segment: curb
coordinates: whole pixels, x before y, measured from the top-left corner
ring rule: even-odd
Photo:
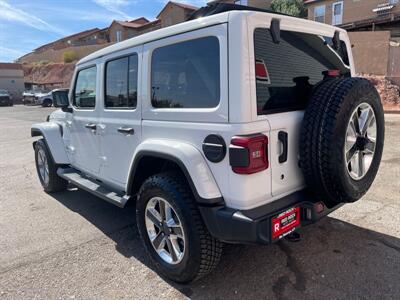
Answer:
[[[385,113],[383,114],[400,114],[400,110],[387,110],[383,112]]]

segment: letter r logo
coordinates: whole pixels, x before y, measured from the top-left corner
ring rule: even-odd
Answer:
[[[281,224],[278,223],[274,224],[274,232],[275,232],[279,231],[280,227],[280,225]]]

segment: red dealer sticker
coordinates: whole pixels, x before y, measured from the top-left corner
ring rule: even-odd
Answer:
[[[271,225],[272,223],[272,239],[281,238],[292,232],[299,224],[300,226],[300,207],[294,207],[287,210],[272,218]]]

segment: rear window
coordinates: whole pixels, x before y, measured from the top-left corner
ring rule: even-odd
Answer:
[[[345,44],[343,41],[337,51],[333,50],[332,45],[332,38],[311,34],[285,31],[281,31],[280,41],[277,45],[273,41],[269,29],[261,28],[256,28],[254,34],[254,40],[256,75],[257,105],[257,111],[259,115],[277,112],[301,109],[305,108],[311,92],[316,85],[326,78],[327,71],[332,70],[338,70],[341,76],[349,76],[350,72]]]
[[[153,51],[152,58],[151,74],[152,104],[154,108],[211,108],[215,107],[219,104],[220,94],[220,63],[219,42],[216,37],[205,37],[158,48]]]

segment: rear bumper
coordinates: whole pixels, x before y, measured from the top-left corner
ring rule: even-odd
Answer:
[[[208,207],[203,206],[199,208],[204,221],[212,236],[223,241],[233,243],[245,243],[268,244],[275,242],[285,236],[284,234],[277,238],[273,239],[272,237],[271,218],[283,212],[292,207],[300,207],[300,224],[287,233],[287,234],[301,227],[314,223],[343,205],[339,204],[331,208],[326,207],[322,202],[313,201],[311,197],[304,191],[300,191],[287,196],[268,204],[249,210],[240,211],[222,206]]]

